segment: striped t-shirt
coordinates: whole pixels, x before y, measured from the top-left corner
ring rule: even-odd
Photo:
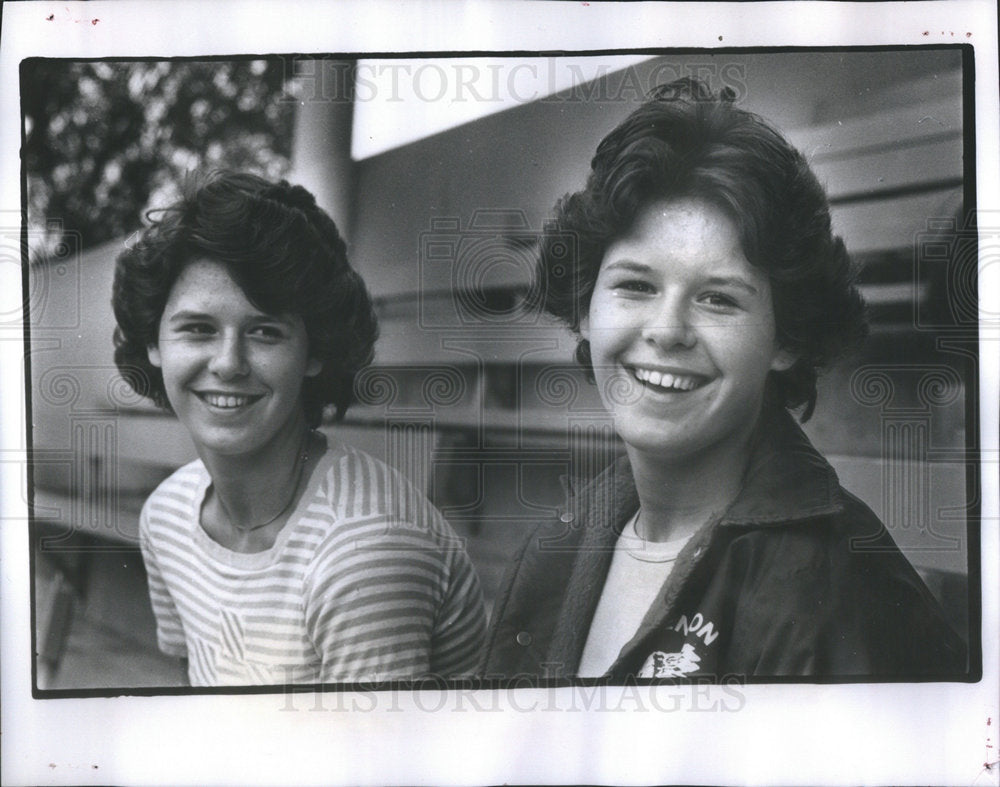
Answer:
[[[231,551],[211,539],[200,525],[200,509],[211,479],[200,459],[179,469],[156,489],[142,509],[140,540],[147,571],[160,649],[169,655],[188,658],[189,679],[193,686],[377,681],[433,675],[454,676],[473,674],[486,631],[481,588],[464,548],[441,514],[399,474],[375,458],[347,446],[329,447],[312,474],[305,492],[270,550],[250,554]]]

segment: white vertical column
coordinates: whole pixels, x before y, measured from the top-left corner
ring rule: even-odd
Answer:
[[[330,213],[344,238],[349,241],[353,227],[354,166],[351,157],[351,143],[353,116],[355,61],[338,60],[308,60],[297,62],[295,70],[299,101],[296,114],[292,150],[292,164],[289,181],[303,186],[314,194],[319,205]]]

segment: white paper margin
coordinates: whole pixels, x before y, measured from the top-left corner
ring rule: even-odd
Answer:
[[[23,350],[21,328],[0,325],[2,388],[0,431],[0,609],[2,624],[2,763],[4,784],[246,784],[723,783],[798,784],[875,783],[998,784],[997,769],[983,770],[998,743],[998,490],[998,319],[995,269],[981,273],[982,329],[983,560],[984,680],[977,684],[857,685],[774,685],[727,689],[617,689],[598,699],[574,689],[526,689],[480,694],[306,695],[290,700],[279,695],[33,700],[30,694],[30,621],[26,526]],[[906,3],[716,3],[362,2],[42,2],[4,3],[0,58],[0,211],[20,210],[17,63],[26,56],[150,56],[305,52],[540,51],[658,47],[801,46],[970,43],[975,46],[979,210],[1000,208],[998,137],[996,8],[992,0]],[[0,293],[21,289],[20,273],[10,263],[0,268]]]

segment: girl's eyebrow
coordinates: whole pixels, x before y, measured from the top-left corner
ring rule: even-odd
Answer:
[[[181,310],[170,315],[168,321],[172,323],[193,320],[213,320],[217,318],[211,313],[193,310]],[[276,323],[285,325],[289,325],[294,322],[294,319],[286,316],[278,315],[272,315],[261,312],[250,316],[247,321],[254,324],[269,323]]]
[[[195,320],[199,319],[204,320],[211,319],[211,315],[207,313],[191,310],[182,310],[169,315],[168,322],[180,322],[188,320]]]
[[[274,315],[266,313],[259,313],[249,318],[248,322],[256,324],[268,323],[272,324],[291,325],[295,322],[295,315]]]
[[[628,259],[623,259],[614,261],[604,266],[603,269],[609,271],[618,270],[622,270],[639,273],[650,273],[652,270],[651,266]]]
[[[760,295],[759,290],[744,278],[739,276],[715,276],[707,279],[705,283],[710,286],[726,286],[735,287],[746,291],[753,295]]]

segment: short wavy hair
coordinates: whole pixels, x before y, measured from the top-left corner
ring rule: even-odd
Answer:
[[[251,174],[222,170],[186,182],[181,199],[169,207],[149,213],[150,224],[135,244],[127,248],[117,257],[112,299],[117,326],[114,332],[115,361],[123,377],[137,393],[170,410],[161,371],[149,362],[147,349],[157,342],[159,325],[170,291],[186,264],[204,258],[224,265],[255,308],[267,313],[301,315],[306,328],[310,356],[322,362],[320,374],[304,379],[302,397],[307,422],[317,427],[328,404],[335,408],[334,419],[341,419],[354,399],[354,378],[372,360],[378,329],[372,300],[361,277],[348,263],[345,244],[332,218],[317,205],[310,191],[282,180],[276,184]]]
[[[702,81],[686,78],[653,89],[643,104],[603,139],[597,149],[584,190],[562,197],[542,238],[534,298],[535,304],[567,324],[579,337],[580,321],[586,316],[603,256],[611,243],[628,232],[641,209],[661,199],[700,198],[721,210],[734,222],[746,260],[767,274],[771,287],[778,343],[798,359],[789,370],[771,372],[767,387],[767,400],[788,408],[802,407],[801,420],[807,420],[815,408],[817,372],[867,336],[865,306],[856,285],[856,271],[841,239],[832,234],[828,198],[803,156],[761,117],[733,106],[735,95],[728,89],[715,96]],[[575,356],[593,378],[589,343],[580,337]],[[566,258],[567,237],[574,240],[573,256]]]

